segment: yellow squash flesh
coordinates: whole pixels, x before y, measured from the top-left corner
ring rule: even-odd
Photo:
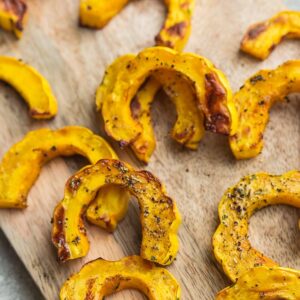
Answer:
[[[178,243],[177,230],[181,222],[181,218],[174,201],[165,194],[164,188],[156,177],[146,171],[136,171],[124,163],[117,160],[100,160],[97,164],[85,168],[80,171],[69,179],[66,185],[64,198],[56,207],[54,213],[52,232],[52,240],[58,251],[58,257],[60,261],[65,261],[82,257],[86,255],[89,249],[89,243],[86,234],[82,216],[85,212],[86,208],[93,200],[99,189],[107,185],[117,185],[128,190],[138,200],[140,209],[140,219],[142,226],[142,234],[141,257],[147,260],[155,262],[162,265],[169,265],[174,259],[178,250]]]
[[[266,59],[277,45],[285,38],[300,38],[300,12],[294,11],[284,11],[279,13],[270,19],[266,21],[252,25],[248,30],[243,39],[241,43],[241,50],[257,58],[262,59]]]
[[[16,36],[16,37],[21,38],[23,32],[24,26],[27,20],[27,6],[24,0],[0,0],[0,27],[5,30],[13,32]]]
[[[213,237],[213,244],[214,254],[217,260],[222,266],[224,271],[231,280],[235,281],[242,275],[254,267],[263,266],[272,267],[278,264],[252,247],[248,238],[248,225],[251,215],[256,211],[262,208],[270,205],[283,204],[295,206],[300,208],[300,171],[291,171],[279,176],[261,173],[244,177],[238,184],[228,189],[224,195],[219,205],[218,211],[219,211],[220,224]]]
[[[102,259],[98,259],[86,264],[79,272],[68,279],[61,288],[60,295],[60,300],[102,300],[104,297],[126,289],[136,289],[145,294],[151,300],[179,300],[181,292],[179,284],[170,272],[163,268],[158,267],[154,264],[144,260],[138,256],[130,256],[117,261],[107,261]]]
[[[88,129],[81,127],[70,126],[55,131],[48,129],[41,129],[33,131],[27,134],[23,140],[13,146],[5,155],[0,165],[0,208],[25,208],[27,205],[27,196],[32,186],[38,177],[42,167],[45,163],[54,158],[60,156],[69,156],[79,154],[87,158],[91,163],[95,163],[99,160],[105,158],[117,158],[116,154],[104,139],[94,134]],[[92,206],[87,212],[87,216],[90,221],[109,231],[114,230],[118,222],[123,218],[127,211],[128,195],[118,187],[108,186],[99,192],[97,199],[97,214],[95,217],[95,210]]]
[[[139,159],[147,163],[149,160],[155,148],[155,137],[152,125],[150,112],[152,103],[158,86],[163,86],[163,88],[166,93],[175,106],[177,114],[177,119],[171,134],[173,139],[179,143],[193,150],[197,149],[199,142],[204,135],[203,116],[197,105],[197,100],[192,85],[183,77],[179,73],[163,70],[158,71],[160,72],[155,72],[145,86],[137,95],[131,103],[131,111],[134,116],[141,124],[143,128],[143,131],[133,143],[131,147]],[[140,96],[144,96],[147,93],[145,97],[140,101]],[[149,100],[146,103],[145,99]]]
[[[245,159],[257,156],[261,151],[263,147],[263,134],[269,118],[269,113],[270,109],[275,102],[284,101],[287,95],[296,92],[300,92],[300,59],[293,61],[289,61],[280,66],[276,69],[272,70],[263,70],[252,76],[234,96],[233,99],[237,113],[237,127],[234,134],[230,136],[230,146],[234,155],[238,159]]]
[[[118,14],[129,1],[130,0],[108,0],[110,1],[104,0],[80,0],[80,25],[92,28],[99,29],[103,28],[114,16]]]
[[[35,69],[19,60],[9,57],[0,56],[0,80],[4,81],[16,89],[17,92],[22,96],[29,106],[30,110],[30,117],[37,119],[47,119],[51,118],[55,116],[57,112],[57,102],[52,92],[49,84],[46,79],[41,76]]]
[[[168,11],[167,17],[162,29],[155,39],[156,45],[168,47],[179,51],[183,50],[187,42],[190,35],[191,29],[191,19],[193,14],[195,2],[194,0],[165,0]]]
[[[300,299],[300,271],[285,268],[275,267],[271,268],[263,267],[259,267],[248,270],[249,271],[241,276],[234,285],[226,288],[218,293],[215,300],[242,300],[246,299],[257,300],[281,300],[296,300]]]
[[[215,132],[226,134],[230,132],[234,132],[236,115],[232,101],[232,97],[231,90],[226,78],[222,72],[218,70],[206,58],[192,54],[181,54],[171,49],[159,47],[145,49],[141,52],[124,67],[120,69],[113,88],[110,93],[102,94],[102,99],[96,101],[102,103],[101,111],[105,124],[106,132],[123,146],[127,145],[135,141],[142,132],[142,126],[131,116],[131,103],[139,88],[148,77],[154,73],[162,70],[166,70],[178,73],[193,83],[195,91],[198,105],[204,114],[205,118],[205,129]]]

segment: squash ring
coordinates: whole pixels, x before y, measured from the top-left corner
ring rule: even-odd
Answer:
[[[51,118],[55,116],[57,112],[57,102],[52,92],[49,84],[44,77],[33,68],[19,60],[9,57],[0,56],[0,80],[4,81],[14,87],[25,100],[29,106],[30,110],[30,117],[37,119],[47,119]]]
[[[60,295],[60,300],[80,300],[87,299],[91,300],[102,299],[106,296],[120,291],[126,289],[132,288],[137,289],[142,292],[151,300],[179,300],[181,292],[179,284],[170,272],[164,268],[158,267],[154,264],[144,260],[137,256],[130,256],[117,261],[108,261],[100,259],[95,260],[84,265],[82,269],[76,274],[70,277],[61,288]]]
[[[257,58],[262,60],[266,59],[278,44],[285,38],[300,38],[300,12],[292,11],[284,11],[279,13],[270,19],[266,21],[252,25],[248,30],[243,39],[241,43],[241,50],[246,53]]]
[[[282,204],[291,205],[300,208],[300,171],[291,171],[282,175],[278,176],[261,173],[244,177],[240,182],[226,191],[219,205],[218,211],[219,211],[220,224],[213,237],[213,244],[214,254],[217,260],[222,266],[225,273],[232,281],[235,281],[241,276],[253,267],[262,266],[271,267],[279,265],[252,247],[248,239],[248,223],[251,216],[257,210],[270,205]]]
[[[125,146],[135,141],[142,130],[142,126],[133,119],[131,115],[130,104],[138,89],[147,78],[156,71],[164,69],[176,71],[192,81],[195,87],[198,103],[205,116],[205,126],[207,130],[220,133],[227,134],[235,129],[235,110],[232,101],[231,89],[223,73],[215,68],[207,59],[193,54],[181,54],[171,49],[159,47],[145,49],[141,52],[124,67],[120,70],[112,92],[106,95],[102,94],[102,99],[97,99],[95,103],[102,103],[102,107],[98,107],[102,114],[105,124],[105,129],[108,135],[112,137],[119,142],[121,146]]]
[[[263,145],[263,134],[269,118],[269,113],[270,109],[275,102],[284,101],[289,93],[300,92],[300,60],[286,62],[274,70],[264,70],[260,71],[247,80],[240,90],[234,95],[233,100],[237,114],[237,124],[235,134],[230,135],[230,146],[234,155],[238,159],[245,159],[255,157],[262,151]]]
[[[99,189],[109,184],[115,184],[127,189],[131,194],[137,198],[140,208],[140,217],[142,225],[142,236],[141,254],[142,258],[164,265],[170,264],[174,259],[178,250],[178,243],[177,230],[181,222],[181,218],[174,201],[165,194],[164,188],[156,177],[146,171],[135,171],[129,165],[117,160],[101,160],[96,164],[83,169],[69,179],[66,185],[64,198],[57,206],[54,211],[52,233],[52,240],[58,251],[58,257],[61,262],[82,257],[86,255],[89,249],[89,244],[86,234],[82,216],[85,212],[86,206],[90,204]]]
[[[27,134],[23,140],[13,146],[5,155],[0,165],[0,208],[25,208],[27,205],[27,196],[31,187],[39,175],[43,164],[56,157],[61,156],[69,156],[79,154],[87,157],[90,162],[94,163],[103,158],[117,158],[116,154],[105,140],[94,134],[88,128],[73,126],[69,126],[55,131],[47,129],[41,129],[33,131]],[[98,193],[97,200],[97,217],[93,207],[87,210],[87,216],[89,221],[109,231],[113,231],[116,227],[118,222],[123,218],[127,211],[128,200],[128,196],[123,190],[118,187],[107,186]]]
[[[216,300],[232,300],[249,299],[253,300],[270,299],[284,299],[295,300],[300,299],[300,271],[286,268],[274,267],[275,268],[258,267],[249,270],[249,271],[241,276],[234,285],[226,288],[217,294]]]
[[[24,27],[25,22],[26,24],[27,18],[27,4],[22,0],[0,0],[0,27],[5,30],[13,32],[17,38],[21,38]]]

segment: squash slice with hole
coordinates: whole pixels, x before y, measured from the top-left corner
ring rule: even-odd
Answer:
[[[0,0],[0,27],[5,30],[13,32],[16,36],[16,37],[21,38],[24,28],[24,26],[27,20],[27,6],[24,0]]]
[[[128,165],[118,160],[100,160],[97,164],[84,168],[69,179],[66,185],[64,198],[57,206],[54,212],[52,232],[52,240],[58,251],[58,257],[61,262],[86,256],[89,249],[89,245],[83,220],[83,215],[87,207],[93,200],[98,190],[104,186],[111,185],[117,185],[128,190],[138,200],[140,209],[140,218],[142,226],[142,234],[141,257],[147,260],[155,262],[162,265],[169,265],[174,259],[178,250],[178,241],[177,232],[181,218],[174,201],[166,195],[165,190],[157,178],[147,171],[137,171],[133,169]]]
[[[46,79],[33,68],[19,60],[9,57],[0,56],[0,79],[15,88],[18,93],[22,96],[29,106],[30,110],[30,117],[37,119],[47,119],[51,118],[55,116],[57,112],[57,102],[53,94],[50,86]]]
[[[60,300],[82,300],[87,299],[92,300],[96,300],[104,299],[104,297],[126,289],[136,289],[143,293],[151,300],[179,300],[181,292],[179,284],[170,272],[164,268],[158,267],[153,263],[144,260],[138,256],[129,256],[117,261],[108,261],[101,258],[85,264],[79,272],[68,279],[61,288],[60,295]]]
[[[135,141],[142,131],[142,126],[132,117],[130,106],[132,101],[138,90],[145,80],[156,71],[167,70],[182,74],[186,78],[194,85],[198,105],[201,109],[204,115],[206,129],[214,132],[226,134],[233,133],[235,129],[235,120],[236,116],[232,98],[231,90],[226,78],[223,73],[215,68],[210,61],[200,56],[192,54],[181,54],[173,50],[163,47],[147,48],[141,52],[124,67],[120,69],[112,91],[106,95],[102,94],[102,99],[96,101],[102,103],[101,112],[104,120],[106,132],[123,146],[125,146]]]
[[[60,156],[69,156],[77,154],[84,156],[92,163],[104,158],[117,158],[115,153],[105,140],[83,127],[69,126],[55,131],[48,129],[41,129],[33,131],[27,134],[23,140],[13,146],[5,155],[0,165],[0,208],[25,208],[27,205],[27,196],[30,189],[38,177],[42,167],[45,163],[54,158]],[[94,208],[88,209],[87,214],[88,220],[109,231],[114,230],[118,222],[123,218],[127,211],[128,199],[128,195],[121,188],[114,186],[107,186],[98,193],[97,200],[97,216],[95,217]]]
[[[295,300],[300,299],[300,271],[286,268],[275,267],[271,268],[263,267],[258,267],[249,270],[249,271],[241,276],[234,285],[226,288],[218,293],[215,300],[234,300],[249,299],[253,300],[270,299],[282,299]]]
[[[248,30],[243,39],[241,43],[241,50],[244,52],[262,60],[267,58],[277,45],[285,38],[295,39],[296,38],[300,38],[300,12],[294,11],[284,11],[279,13],[270,19],[266,21],[252,25]]]
[[[263,70],[258,72],[249,79],[234,96],[234,102],[237,113],[237,127],[235,133],[230,136],[230,146],[234,155],[238,159],[245,159],[255,157],[262,151],[263,145],[263,134],[269,119],[269,112],[273,104],[277,102],[284,101],[289,94],[300,91],[300,60],[296,60],[287,62],[273,70]]]
[[[111,1],[103,0],[80,0],[80,25],[92,28],[99,29],[103,28],[114,16],[118,14],[129,1],[130,0],[115,0]]]
[[[213,237],[213,246],[214,254],[217,260],[222,266],[225,273],[234,283],[241,276],[252,268],[260,266],[272,267],[279,265],[251,246],[248,236],[248,225],[251,215],[258,210],[270,205],[284,204],[294,206],[300,208],[300,171],[291,171],[282,175],[270,175],[265,173],[261,173],[244,177],[240,182],[226,191],[218,207],[220,223]]]
[[[144,89],[140,90],[131,103],[131,111],[133,115],[143,126],[143,130],[136,140],[132,143],[131,147],[138,158],[147,163],[149,160],[155,148],[155,137],[150,115],[151,105],[155,95],[153,92],[155,92],[158,81],[175,106],[177,114],[177,119],[171,133],[172,138],[186,147],[193,150],[197,149],[199,142],[204,135],[203,116],[197,105],[197,100],[192,85],[179,73],[163,70],[157,72],[154,72],[151,78],[147,81]],[[146,92],[147,94],[144,99],[148,99],[149,100],[145,108],[145,100],[140,103],[140,96],[144,96]]]

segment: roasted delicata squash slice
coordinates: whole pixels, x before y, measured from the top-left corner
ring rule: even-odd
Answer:
[[[155,39],[156,45],[168,47],[179,51],[183,50],[187,42],[190,35],[191,29],[191,19],[193,14],[195,1],[193,0],[165,0],[168,11],[167,17],[162,29]]]
[[[117,185],[128,190],[138,200],[140,209],[140,218],[142,225],[142,234],[141,257],[147,260],[155,262],[162,265],[169,265],[174,259],[178,250],[178,241],[177,232],[181,219],[178,211],[175,202],[165,194],[165,190],[157,178],[147,171],[137,171],[133,169],[128,165],[118,160],[105,160],[101,160],[96,164],[83,169],[69,179],[66,185],[64,198],[56,207],[54,213],[52,233],[52,240],[58,251],[58,257],[61,262],[82,257],[86,255],[89,249],[89,243],[86,234],[82,216],[85,212],[86,208],[93,200],[99,189],[107,185]]]
[[[226,191],[219,205],[218,211],[219,211],[220,224],[213,237],[213,246],[215,257],[222,266],[224,271],[231,280],[235,281],[242,275],[254,267],[262,266],[271,267],[277,266],[278,264],[252,247],[248,238],[248,225],[251,215],[258,210],[269,205],[282,204],[291,205],[300,208],[300,171],[291,171],[279,176],[261,173],[244,177],[240,182]]]
[[[70,126],[55,131],[48,129],[41,129],[33,131],[27,134],[23,140],[13,146],[5,155],[0,165],[0,208],[25,208],[27,205],[27,196],[30,189],[38,177],[42,167],[45,163],[54,158],[60,156],[69,156],[77,154],[85,156],[91,163],[95,163],[99,160],[105,158],[117,158],[115,153],[105,140],[83,127]],[[89,220],[107,230],[111,231],[115,229],[117,222],[121,220],[127,212],[128,196],[121,188],[114,186],[108,186],[103,189],[101,189],[97,197],[97,210],[93,207],[87,210],[87,216]]]
[[[23,32],[24,26],[27,20],[27,6],[24,0],[0,0],[0,27],[4,29],[5,30],[13,32],[18,38],[21,38]]]
[[[55,116],[57,112],[57,102],[55,97],[53,94],[50,86],[46,79],[39,73],[35,69],[19,60],[9,57],[0,56],[0,79],[15,88],[18,93],[22,96],[29,106],[30,110],[30,117],[37,119],[47,119],[51,118]]]
[[[111,1],[103,0],[80,0],[80,25],[92,28],[99,29],[103,28],[114,16],[118,14],[129,1],[130,0],[115,0]]]
[[[70,277],[61,288],[60,295],[60,300],[100,300],[107,296],[125,289],[136,289],[145,294],[151,300],[179,300],[181,292],[179,284],[173,276],[168,270],[157,266],[153,263],[144,260],[138,256],[130,256],[117,261],[107,261],[102,259],[98,259],[86,264],[78,273]]]
[[[141,89],[131,103],[131,111],[134,117],[141,123],[143,130],[136,140],[132,143],[131,147],[139,159],[145,162],[148,162],[155,148],[155,137],[152,125],[150,112],[152,103],[155,98],[155,94],[159,82],[168,96],[175,106],[177,113],[177,119],[171,133],[173,139],[188,148],[193,150],[197,149],[199,143],[205,132],[203,124],[204,123],[203,116],[197,105],[197,100],[192,85],[179,73],[165,70],[161,70],[157,72],[154,72],[151,78],[146,83],[145,88]],[[139,101],[140,97],[142,97],[141,104]]]
[[[253,300],[270,299],[282,299],[295,300],[300,299],[300,271],[286,268],[274,267],[275,268],[258,267],[249,270],[249,271],[241,276],[234,285],[226,288],[217,294],[216,300],[234,300],[249,299]]]
[[[197,101],[205,117],[205,128],[211,131],[226,134],[230,132],[234,132],[236,115],[234,106],[232,102],[232,96],[230,87],[223,73],[215,68],[210,61],[200,56],[192,54],[181,54],[171,49],[161,47],[147,48],[141,52],[124,67],[120,69],[112,91],[106,94],[102,93],[101,100],[97,99],[96,103],[102,103],[102,106],[97,108],[102,112],[107,134],[111,136],[123,146],[127,145],[135,141],[142,131],[142,126],[131,116],[131,103],[138,90],[146,79],[154,73],[163,70],[171,71],[180,74],[194,85]]]
[[[252,25],[248,30],[243,39],[241,43],[241,49],[242,51],[262,60],[268,57],[275,47],[285,38],[300,38],[300,12],[296,11],[284,11],[279,13],[270,19],[266,21]]]
[[[263,147],[263,134],[269,118],[269,113],[270,109],[275,102],[284,101],[289,93],[300,92],[300,59],[293,61],[289,61],[280,66],[276,69],[272,70],[262,70],[250,78],[234,96],[235,108],[237,112],[237,127],[234,134],[230,136],[230,145],[235,157],[241,159],[251,158],[257,156],[261,151]]]

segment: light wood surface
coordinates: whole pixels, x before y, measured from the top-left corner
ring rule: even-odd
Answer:
[[[18,41],[10,34],[0,32],[0,54],[21,58],[38,69],[49,81],[59,101],[59,113],[55,120],[48,122],[38,122],[30,119],[25,104],[12,89],[0,84],[0,119],[1,123],[0,152],[1,156],[29,130],[44,127],[58,128],[65,125],[84,125],[100,133],[100,117],[95,113],[94,94],[97,86],[101,80],[105,67],[119,55],[138,51],[153,44],[153,39],[163,22],[165,10],[161,0],[142,0],[133,2],[102,31],[94,31],[78,27],[78,1],[70,0],[29,0],[29,22],[22,40]],[[273,108],[269,125],[265,134],[265,147],[261,156],[248,161],[237,161],[233,158],[226,137],[207,134],[201,143],[198,151],[193,152],[183,149],[169,138],[168,134],[175,116],[170,103],[164,100],[155,103],[153,113],[158,147],[147,169],[151,171],[165,183],[168,192],[177,202],[183,217],[183,223],[180,230],[180,249],[177,259],[169,269],[180,281],[182,289],[182,299],[212,299],[217,292],[229,283],[212,255],[211,237],[218,223],[217,205],[225,189],[239,180],[241,176],[260,171],[280,173],[300,167],[300,102],[294,97],[290,103],[278,105]],[[29,207],[25,210],[0,210],[0,225],[4,232],[47,299],[58,299],[59,288],[71,273],[78,271],[83,263],[96,258],[116,259],[139,252],[140,230],[137,205],[133,201],[128,215],[114,234],[109,234],[93,226],[88,226],[88,234],[91,244],[89,255],[83,259],[61,265],[56,262],[56,254],[50,239],[50,221],[55,204],[62,198],[66,179],[87,162],[76,159],[57,159],[44,167],[41,175],[29,195]],[[299,41],[284,41],[265,62],[259,62],[238,52],[240,38],[249,24],[264,19],[285,8],[283,0],[197,0],[192,35],[186,50],[206,56],[227,74],[235,91],[245,79],[261,68],[272,68],[289,59],[296,59],[300,57]],[[297,223],[300,213],[296,209],[280,206],[265,209],[257,213],[251,220],[251,240],[256,247],[284,266],[300,268],[300,235]],[[125,291],[108,299],[142,299],[141,293]],[[137,161],[129,150],[121,153],[113,143],[123,159],[141,168],[146,167]]]

